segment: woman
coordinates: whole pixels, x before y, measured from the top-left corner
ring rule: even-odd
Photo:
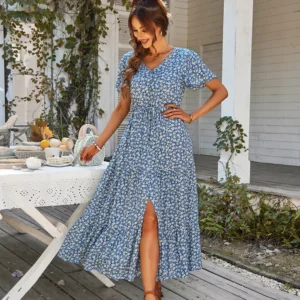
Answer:
[[[142,0],[133,1],[128,23],[131,34],[131,43],[134,50],[127,53],[121,59],[116,87],[121,94],[120,100],[103,132],[99,135],[96,144],[85,148],[81,154],[81,159],[88,161],[93,157],[112,135],[131,110],[129,123],[89,205],[79,220],[73,225],[58,255],[65,260],[83,264],[86,270],[95,270],[115,280],[122,279],[132,281],[137,277],[142,277],[146,300],[161,299],[161,280],[187,277],[190,271],[201,269],[201,255],[198,216],[198,198],[192,144],[186,123],[194,122],[220,104],[227,96],[227,90],[194,51],[169,45],[165,38],[169,24],[168,13],[161,0]],[[198,89],[206,85],[213,93],[205,104],[190,114],[184,111],[180,107],[185,88]]]

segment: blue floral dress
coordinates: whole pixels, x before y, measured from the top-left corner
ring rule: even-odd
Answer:
[[[201,269],[201,259],[200,236],[198,217],[198,201],[195,168],[191,139],[185,122],[179,118],[169,119],[160,114],[167,108],[163,104],[170,103],[180,106],[186,88],[196,90],[204,87],[206,82],[216,77],[203,62],[196,52],[185,48],[175,47],[166,59],[152,71],[143,62],[131,82],[131,114],[128,124],[92,199],[83,214],[71,228],[58,254],[64,260],[83,264],[86,270],[96,270],[114,280],[124,279],[130,281],[141,276],[139,250],[143,218],[148,199],[153,203],[158,219],[160,257],[157,280],[188,277],[189,271]],[[120,62],[116,87],[120,92],[121,78],[120,73],[125,67],[129,58],[134,52],[130,51],[124,55]]]

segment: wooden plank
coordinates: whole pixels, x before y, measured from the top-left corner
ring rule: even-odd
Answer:
[[[223,299],[232,300],[241,300],[246,299],[241,297],[240,297],[233,293],[235,291],[228,291],[224,289],[221,287],[214,285],[195,276],[192,275],[187,278],[178,280],[180,281],[189,287],[193,289],[203,295],[208,295],[206,296],[213,295],[214,300],[225,300]],[[197,271],[200,272],[201,274],[201,271]]]
[[[114,283],[116,283],[116,284],[114,288],[117,291],[121,294],[132,300],[139,300],[143,299],[144,295],[143,291],[136,287],[132,284],[131,283],[124,280],[120,280]]]
[[[279,290],[276,290],[265,286],[261,283],[255,282],[257,281],[247,279],[242,276],[235,273],[231,271],[209,261],[203,261],[203,268],[207,271],[218,276],[226,279],[242,286],[253,291],[255,291],[266,297],[267,299],[278,300],[293,300],[300,299],[297,297]],[[196,272],[192,272],[192,274],[197,274],[197,270]]]
[[[38,223],[37,223],[31,218],[19,209],[14,209],[10,210],[4,210],[3,212],[7,215],[11,217],[15,218],[21,222],[25,223],[25,224],[34,228],[38,230],[40,230],[44,232],[42,233],[48,234],[47,232],[42,229],[41,228]]]
[[[110,288],[108,288],[103,285],[98,279],[89,273],[83,270],[80,270],[82,271],[68,273],[68,275],[91,291],[95,294],[99,295],[102,299],[109,300],[127,300],[128,298],[123,295],[114,288],[116,287]],[[118,285],[121,283],[117,282],[115,283]]]
[[[164,298],[168,300],[180,300],[187,299],[178,295],[172,291],[164,287],[164,282],[162,282],[162,288],[163,298]],[[143,286],[142,281],[139,277],[139,279],[136,279],[132,284],[138,287],[142,290],[143,290]]]
[[[38,293],[44,297],[49,300],[51,299],[55,300],[59,299],[60,300],[70,300],[72,299],[57,286],[47,279],[42,275],[34,286],[34,288]],[[19,257],[1,245],[0,246],[0,263],[8,269],[12,273],[17,270],[21,270],[24,274],[31,268],[31,264],[29,264]],[[3,239],[3,234],[2,237]]]
[[[1,287],[0,289],[0,298],[2,299],[6,294],[6,293]]]
[[[168,289],[187,300],[216,300],[214,299],[212,293],[210,296],[202,293],[191,288],[182,282],[178,280],[169,280],[167,281],[163,281],[163,286]]]
[[[57,210],[56,211],[53,207],[49,207],[45,208],[41,207],[37,209],[43,214],[49,215],[62,222],[63,223],[65,223],[69,218],[70,217],[66,215]]]
[[[75,209],[74,210],[68,209],[68,206],[55,206],[57,207],[53,207],[56,211],[60,211],[60,212],[65,214],[65,215],[69,217],[71,216]],[[300,121],[299,124],[300,126]],[[46,206],[45,208],[47,208]]]
[[[8,234],[12,236],[19,241],[25,246],[28,246],[35,251],[41,255],[44,251],[46,247],[46,245],[40,241],[26,234],[18,234],[15,230],[5,223],[4,222],[0,222],[0,229]],[[82,268],[75,264],[68,262],[63,261],[63,260],[56,256],[53,260],[52,263],[53,264],[60,269],[65,272],[69,272],[81,270]],[[0,230],[0,234],[1,236],[1,232]]]
[[[70,205],[64,206],[73,211],[75,211],[78,206],[78,204],[72,204],[74,205]]]
[[[0,265],[0,285],[1,289],[5,291],[5,294],[9,292],[9,291],[19,280],[20,279],[12,276],[11,275],[11,271],[9,270],[1,264]],[[47,299],[42,296],[33,288],[21,299],[24,300],[40,300]],[[13,300],[15,299],[10,299]]]
[[[255,291],[250,290],[245,287],[239,285],[224,278],[217,276],[216,275],[211,273],[206,270],[202,270],[199,272],[194,272],[193,274],[204,281],[208,282],[211,284],[233,293],[234,294],[239,296],[243,299],[252,300],[266,300],[266,297],[260,294]]]
[[[46,244],[50,244],[50,243],[52,240],[53,239],[39,230],[34,228],[33,227],[23,223],[16,219],[12,217],[8,216],[4,213],[2,211],[1,216],[2,214],[2,220],[8,224],[18,232],[21,233],[27,233],[36,238],[40,240]]]
[[[81,299],[90,300],[97,300],[102,299],[87,289],[68,275],[52,264],[50,264],[44,273],[45,277],[49,279],[49,280],[53,282],[57,282],[64,279],[65,285],[60,287],[64,292],[68,294],[76,300],[83,300]],[[13,252],[17,255],[23,258],[26,262],[33,265],[40,255],[36,252],[28,247],[24,247],[24,245],[12,236],[7,235],[4,240],[0,238],[0,244],[4,244],[6,248]]]
[[[46,278],[40,278],[34,286],[35,289],[48,300],[73,300],[73,298],[72,298],[61,289],[60,286],[57,285]]]
[[[11,251],[3,246],[4,245],[0,243],[0,252],[1,254],[0,259],[0,263],[8,269],[13,273],[14,271],[19,270],[23,272],[24,275],[29,269],[30,269],[32,265],[28,263],[15,254]],[[3,239],[3,234],[1,231],[1,243],[2,243]],[[25,244],[24,247],[25,249]]]
[[[42,275],[34,286],[34,290],[44,297],[48,300],[73,300],[57,286],[51,282]],[[8,269],[12,273],[17,270],[21,270],[25,274],[32,266],[26,262],[21,258],[16,255],[1,245],[0,246],[0,263]]]
[[[46,269],[44,273],[45,277],[51,281],[56,283],[60,281],[60,280],[64,280],[65,284],[66,285],[60,285],[60,288],[66,293],[72,297],[72,299],[77,300],[83,300],[81,299],[90,300],[97,300],[102,299],[102,298],[90,291],[84,286],[79,282],[76,281],[71,277],[57,268],[52,264],[51,263],[47,269]],[[101,284],[100,282],[99,280],[99,284]]]

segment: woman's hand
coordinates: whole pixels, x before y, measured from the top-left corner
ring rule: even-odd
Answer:
[[[182,109],[174,104],[165,104],[166,108],[167,107],[171,109],[166,110],[163,112],[162,113],[164,116],[170,119],[179,118],[188,123],[192,122],[191,121],[190,115],[182,110]]]
[[[93,144],[89,145],[88,147],[84,147],[81,152],[80,156],[80,160],[82,160],[86,162],[88,162],[92,160],[94,155],[99,151]]]

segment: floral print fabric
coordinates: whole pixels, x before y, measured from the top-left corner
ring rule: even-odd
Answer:
[[[153,203],[158,219],[160,258],[157,280],[188,277],[189,271],[201,269],[200,233],[198,219],[198,201],[195,169],[191,138],[184,121],[178,118],[168,119],[161,114],[166,108],[163,104],[172,103],[180,106],[186,88],[197,90],[204,87],[206,82],[216,77],[203,62],[196,52],[188,49],[175,47],[166,59],[152,71],[143,62],[131,82],[131,110],[128,124],[92,199],[83,214],[70,230],[58,254],[64,260],[83,264],[86,270],[96,270],[114,280],[124,279],[130,281],[141,276],[139,250],[143,218],[148,199]],[[130,51],[123,56],[120,62],[116,88],[120,92],[121,74],[133,52]]]

